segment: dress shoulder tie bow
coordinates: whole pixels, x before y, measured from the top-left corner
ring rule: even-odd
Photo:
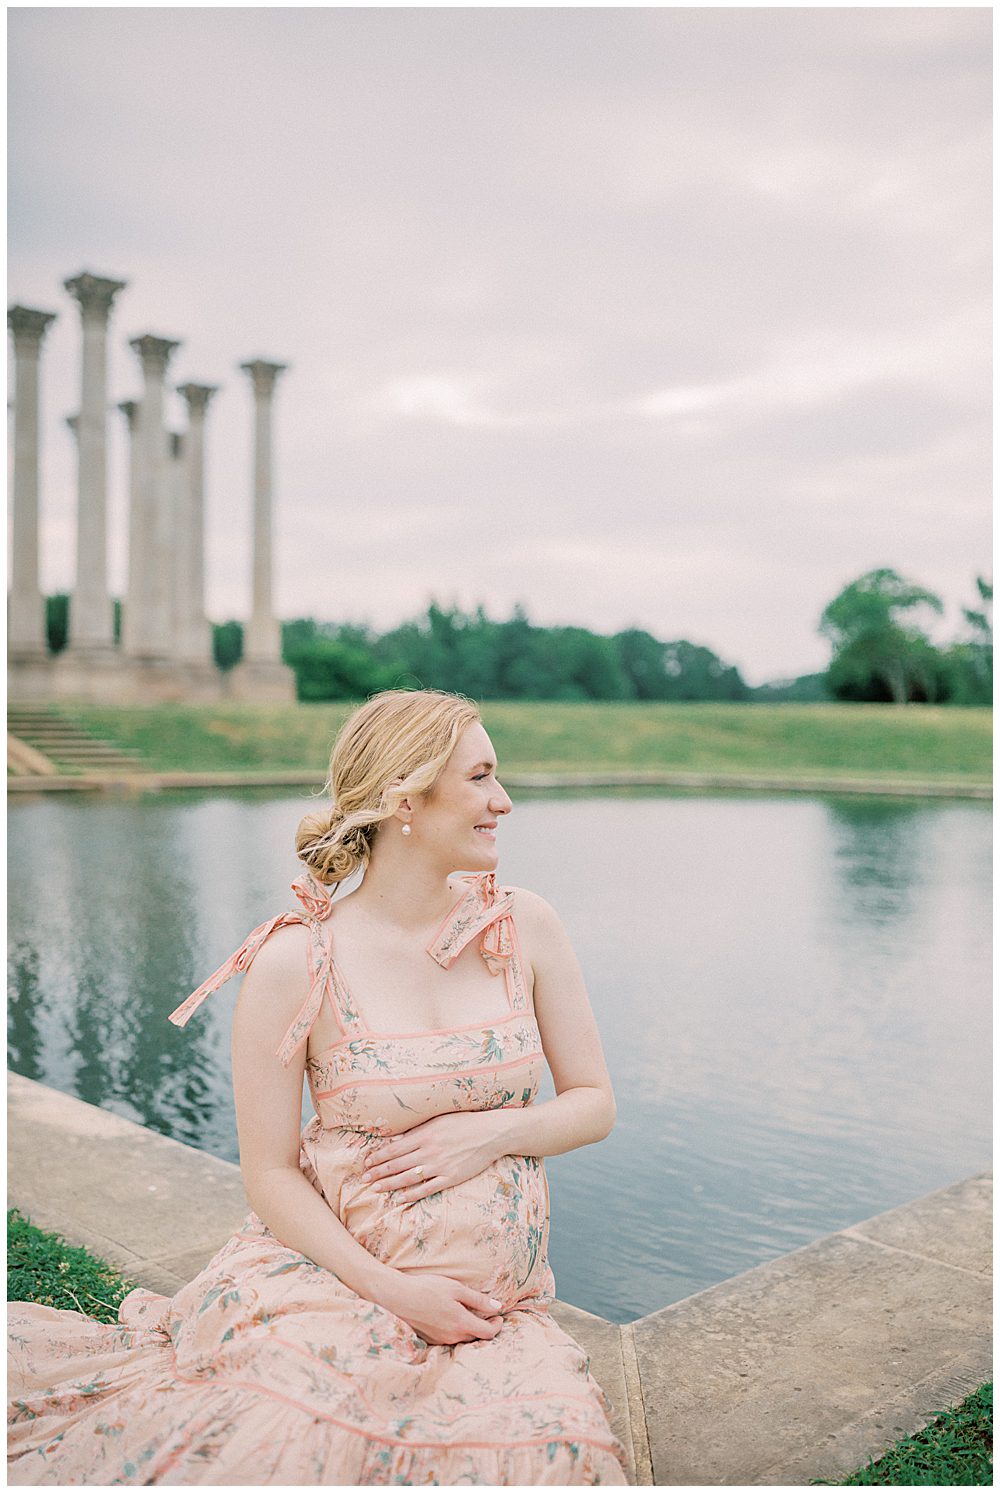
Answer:
[[[310,955],[310,984],[304,1003],[285,1034],[276,1054],[285,1067],[306,1039],[320,1010],[324,993],[331,977],[331,959],[328,940],[324,938],[320,926],[332,913],[332,900],[328,889],[309,873],[292,883],[292,889],[301,904],[302,911],[292,910],[273,917],[253,930],[234,953],[169,1015],[168,1021],[182,1028],[206,998],[236,975],[245,972],[268,937],[279,927],[302,924],[312,931]]]
[[[512,922],[513,890],[498,888],[495,873],[471,874],[460,879],[468,886],[427,946],[427,951],[444,968],[448,970],[471,939],[481,934],[481,954],[491,974],[497,975],[504,971],[513,954]]]

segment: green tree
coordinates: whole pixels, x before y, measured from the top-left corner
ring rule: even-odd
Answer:
[[[48,646],[53,653],[60,652],[67,646],[71,597],[65,593],[58,593],[45,598],[45,621]],[[113,601],[113,641],[118,644],[121,639],[122,607],[121,599],[116,597]]]
[[[286,662],[290,661],[288,656],[311,644],[327,631],[323,624],[319,624],[311,617],[284,621],[280,623],[282,659]]]
[[[725,664],[711,649],[682,640],[664,644],[664,668],[667,679],[667,686],[662,698],[667,700],[688,701],[696,700],[735,701],[749,698],[749,688],[736,668]]]
[[[563,684],[559,697],[601,700],[619,700],[633,697],[631,686],[622,667],[614,640],[582,628],[569,627],[556,630],[550,644]],[[567,688],[574,693],[566,694]]]
[[[243,624],[233,619],[221,624],[212,624],[213,642],[213,654],[216,665],[223,670],[228,670],[241,660],[243,651]]]
[[[45,617],[48,646],[53,653],[61,652],[66,646],[68,635],[69,607],[69,596],[64,593],[58,593],[45,598]]]
[[[894,569],[882,568],[870,571],[849,584],[824,608],[818,629],[834,649],[827,675],[828,687],[837,699],[890,700],[897,705],[916,700],[937,701],[945,687],[941,656],[918,625],[909,619],[914,612],[927,611],[940,615],[943,609],[940,597],[900,576]]]
[[[335,638],[320,636],[285,654],[285,660],[295,671],[298,699],[302,701],[345,700],[361,700],[396,683],[391,672],[377,662],[369,650],[350,647]]]
[[[668,698],[670,683],[666,670],[666,649],[664,644],[647,632],[636,628],[631,628],[618,633],[613,640],[616,647],[621,667],[630,687],[631,697],[640,700],[662,700]]]
[[[945,654],[949,700],[957,704],[991,704],[993,693],[992,584],[981,576],[976,576],[975,583],[978,594],[978,606],[962,609],[967,628],[966,636],[955,641]]]

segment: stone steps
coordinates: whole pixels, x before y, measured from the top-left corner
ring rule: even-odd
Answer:
[[[140,772],[144,765],[141,758],[85,731],[70,719],[48,706],[19,704],[8,707],[8,732],[14,739],[61,768]]]

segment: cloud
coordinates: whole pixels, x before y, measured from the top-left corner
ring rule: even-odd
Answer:
[[[258,353],[290,363],[276,396],[277,603],[282,613],[397,620],[445,592],[501,610],[520,600],[539,618],[698,636],[757,678],[822,661],[814,618],[835,587],[874,564],[896,564],[952,597],[964,596],[989,553],[983,412],[988,394],[990,15],[971,9],[137,9],[19,10],[11,13],[11,298],[61,311],[43,350],[45,584],[72,580],[74,463],[62,419],[78,406],[79,324],[60,282],[83,267],[128,279],[111,324],[111,400],[135,395],[139,369],[125,339],[152,329],[183,340],[170,374],[221,384],[208,424],[209,600],[216,616],[246,612],[249,586],[250,391],[236,364]],[[123,585],[127,454],[117,415],[112,418],[113,578]]]

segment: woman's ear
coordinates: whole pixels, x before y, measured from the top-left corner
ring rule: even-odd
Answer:
[[[412,813],[412,806],[408,798],[403,798],[397,805],[391,817],[395,817],[400,818],[405,817]],[[398,777],[387,784],[384,795],[388,795],[392,790],[401,786],[403,779]],[[401,814],[400,810],[406,810],[406,815]]]

